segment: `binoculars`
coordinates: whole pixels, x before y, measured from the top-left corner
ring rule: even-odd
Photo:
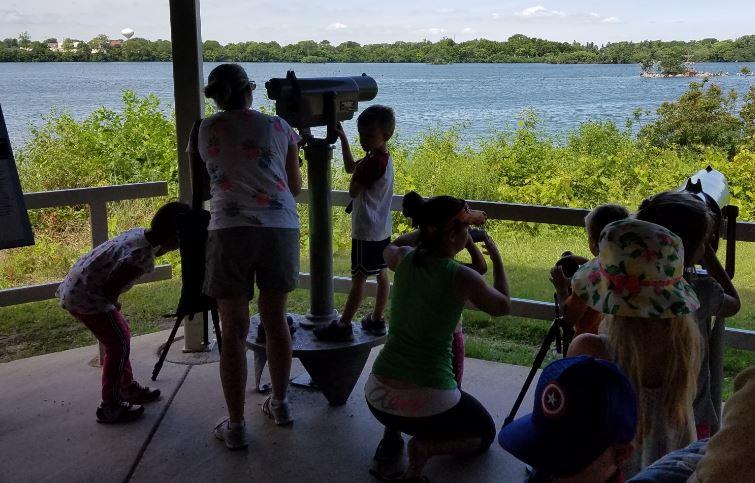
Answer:
[[[365,73],[360,76],[338,77],[297,78],[294,71],[288,71],[286,78],[273,78],[265,83],[268,97],[275,102],[276,114],[284,119],[292,126],[299,129],[304,129],[319,126],[327,126],[328,130],[327,140],[331,143],[336,139],[335,127],[337,122],[352,119],[358,108],[358,103],[374,99],[378,92],[377,82]]]

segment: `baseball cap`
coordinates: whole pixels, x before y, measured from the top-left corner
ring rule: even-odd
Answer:
[[[617,366],[610,362],[586,356],[558,359],[543,369],[536,388],[533,412],[512,422],[501,429],[498,436],[499,444],[511,454],[536,469],[557,477],[573,476],[583,470],[614,443],[630,443],[635,437],[637,421],[637,404],[636,395],[628,379]]]

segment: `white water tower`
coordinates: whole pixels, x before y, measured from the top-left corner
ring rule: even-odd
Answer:
[[[121,30],[121,33],[127,40],[133,37],[134,33],[135,33],[133,29],[129,28],[123,28],[125,29]]]

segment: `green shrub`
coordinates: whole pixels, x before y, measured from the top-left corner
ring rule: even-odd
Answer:
[[[665,102],[657,109],[658,119],[640,130],[639,137],[656,146],[663,147],[681,146],[686,147],[712,146],[722,148],[732,157],[743,140],[745,120],[737,116],[736,108],[737,94],[733,89],[726,95],[717,84],[710,84],[706,90],[707,78],[701,82],[692,82],[687,91],[682,94],[678,101]],[[745,103],[745,111],[749,104]]]
[[[678,188],[687,177],[710,164],[728,177],[734,204],[739,205],[742,219],[755,221],[755,88],[749,90],[739,114],[734,111],[732,96],[724,97],[720,89],[694,83],[678,102],[665,104],[659,110],[658,120],[641,128],[639,137],[632,136],[631,128],[621,129],[611,122],[587,122],[558,139],[546,133],[534,112],[524,111],[516,130],[494,133],[471,144],[462,142],[463,124],[444,130],[435,128],[407,141],[396,136],[389,145],[395,162],[395,193],[403,194],[413,189],[426,196],[448,194],[468,199],[589,208],[608,202],[621,203],[633,211],[643,198],[659,191]],[[44,123],[18,151],[19,169],[25,191],[36,191],[167,179],[172,198],[177,192],[175,129],[172,115],[163,111],[156,96],[139,97],[128,91],[123,94],[123,108],[118,111],[100,108],[78,123],[69,114],[52,111]],[[35,246],[6,251],[1,253],[0,287],[51,280],[62,276],[74,260],[89,247],[89,215],[85,206],[31,211],[37,242]],[[134,226],[146,226],[155,210],[166,199],[158,198],[109,204],[110,236]],[[347,254],[350,246],[350,217],[339,207],[334,209],[334,250]],[[518,230],[524,236],[547,227],[524,223],[492,223],[493,230]],[[306,205],[299,205],[303,254],[307,253],[309,232]],[[336,160],[333,167],[333,188],[347,189],[349,177]],[[407,221],[398,213],[393,214],[397,234],[410,229]],[[361,155],[358,143],[354,143],[355,156]],[[166,258],[177,263],[177,253]]]

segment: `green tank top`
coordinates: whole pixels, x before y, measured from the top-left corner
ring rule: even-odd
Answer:
[[[454,278],[460,264],[452,259],[427,258],[425,263],[418,266],[413,261],[416,250],[406,255],[396,270],[391,298],[391,321],[386,343],[373,365],[373,374],[427,387],[443,389],[453,389],[457,387],[452,368],[452,336],[465,305],[454,296]]]

